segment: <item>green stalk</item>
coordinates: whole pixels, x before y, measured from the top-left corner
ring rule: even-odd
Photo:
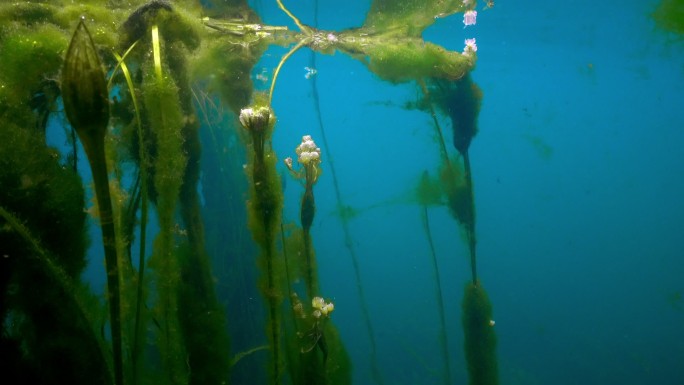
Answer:
[[[353,265],[356,285],[361,306],[361,313],[367,332],[368,340],[370,344],[370,364],[374,382],[380,385],[384,385],[384,381],[380,371],[377,356],[377,350],[374,329],[371,321],[364,290],[361,280],[360,268],[357,255],[352,236],[349,221],[346,216],[341,216],[340,220],[342,226],[344,237],[344,244],[349,253]],[[338,209],[342,209],[346,207],[341,192],[337,175],[334,161],[326,135],[320,105],[320,99],[317,84],[317,77],[313,76],[311,80],[314,105],[315,112],[320,130],[323,145],[322,147],[330,169]],[[316,68],[315,54],[312,51],[310,65],[311,68]]]
[[[449,361],[449,355],[446,329],[446,319],[444,309],[444,304],[440,276],[433,239],[429,223],[428,210],[427,205],[423,204],[422,218],[423,224],[430,247],[434,278],[436,283],[436,290],[441,327],[440,335],[441,335],[440,341],[443,355],[443,363],[445,371],[445,376],[444,381],[446,385],[451,385],[451,373]]]
[[[67,52],[62,73],[62,93],[64,106],[67,117],[79,136],[90,164],[98,204],[107,274],[110,323],[112,337],[115,385],[123,385],[122,335],[121,330],[119,269],[116,248],[116,241],[106,161],[104,141],[109,118],[108,94],[103,72],[94,43],[82,19],[74,33]]]
[[[254,187],[258,203],[261,208],[260,222],[263,227],[264,235],[263,242],[261,246],[265,254],[267,281],[267,298],[269,305],[269,321],[272,344],[273,385],[278,384],[280,376],[280,364],[279,359],[280,339],[278,315],[278,308],[276,294],[275,275],[273,263],[274,257],[274,242],[272,230],[275,213],[271,212],[274,209],[269,189],[271,187],[268,178],[269,173],[263,158],[264,141],[263,132],[258,133],[254,132],[254,138],[255,154],[253,176]]]
[[[277,78],[280,71],[282,67],[289,57],[306,44],[309,44],[309,39],[303,39],[288,52],[282,58],[275,70],[273,78],[269,92],[269,105],[271,104],[274,90]]]
[[[469,219],[466,224],[466,233],[470,256],[472,279],[473,285],[478,286],[478,281],[476,263],[476,246],[475,223],[475,217],[474,194],[473,189],[471,169],[468,151],[463,151],[464,169],[465,171],[464,176],[468,195],[469,213]]]
[[[91,165],[91,170],[98,204],[100,221],[102,233],[107,275],[110,318],[114,357],[115,379],[115,384],[119,385],[123,384],[122,338],[120,308],[120,289],[118,259],[116,249],[116,241],[112,210],[111,198],[110,194],[104,147],[104,140],[94,140],[87,144],[88,140],[80,137]]]
[[[306,277],[307,291],[309,298],[313,298],[316,293],[317,288],[317,284],[315,281],[315,264],[314,257],[312,253],[310,231],[315,213],[315,203],[313,191],[313,183],[308,181],[310,177],[309,175],[312,171],[310,166],[308,164],[305,168],[307,175],[307,180],[305,192],[302,198],[300,217],[303,230],[304,251],[306,259],[306,269],[307,273]]]
[[[265,263],[267,280],[265,291],[265,295],[268,302],[269,316],[268,326],[272,347],[272,365],[271,383],[277,385],[281,376],[280,357],[280,340],[278,294],[274,264],[275,252],[275,238],[282,208],[282,197],[275,167],[275,155],[272,151],[266,152],[265,144],[272,131],[275,120],[269,105],[256,105],[242,110],[239,118],[242,125],[248,132],[252,140],[253,157],[251,170],[252,178],[251,197],[249,205],[251,228],[254,237],[261,249]]]
[[[138,268],[138,283],[136,297],[136,307],[132,356],[132,363],[133,383],[137,382],[137,372],[140,348],[141,320],[143,297],[144,272],[145,268],[146,226],[148,213],[147,188],[147,157],[145,151],[140,114],[134,86],[130,72],[122,57],[116,53],[114,54],[121,68],[128,86],[135,113],[138,135],[139,146],[141,194],[141,214],[139,255]],[[124,57],[128,54],[137,43],[137,41],[125,52]]]

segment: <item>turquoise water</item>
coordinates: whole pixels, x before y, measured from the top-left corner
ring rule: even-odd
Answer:
[[[477,38],[478,62],[472,77],[484,93],[478,133],[471,147],[477,214],[479,272],[494,305],[501,384],[681,384],[684,380],[684,301],[684,241],[680,222],[684,215],[684,151],[684,111],[681,107],[684,76],[682,39],[659,30],[650,16],[657,2],[571,2],[497,1],[493,9],[479,12],[477,25],[464,29],[460,15],[438,20],[423,37],[453,50],[462,50],[464,38]],[[435,171],[439,156],[429,114],[401,108],[421,92],[415,84],[393,85],[378,80],[357,62],[339,54],[317,57],[316,77],[323,120],[345,202],[360,211],[350,222],[377,341],[380,364],[387,383],[423,384],[440,383],[441,367],[438,320],[426,238],[421,225],[420,206],[406,203],[423,170]],[[324,173],[316,189],[319,214],[313,230],[323,291],[337,301],[335,319],[354,361],[355,383],[368,384],[368,344],[359,310],[352,263],[345,249],[329,173],[324,160]],[[469,273],[466,247],[445,207],[429,208],[444,293],[454,383],[466,383],[460,322],[462,289]],[[310,52],[299,52],[287,63],[273,101],[279,120],[274,142],[278,153],[292,153],[302,134],[320,135],[312,107],[311,86],[304,76]],[[324,2],[319,3],[318,26],[333,29],[359,25],[369,5],[362,2]],[[296,219],[299,188],[288,183],[286,215]],[[264,20],[273,24],[289,24],[280,11],[261,2]],[[304,23],[313,23],[311,1],[291,5]]]
[[[682,231],[684,184],[684,109],[681,105],[684,86],[684,39],[657,28],[651,16],[657,1],[542,2],[498,0],[490,10],[479,4],[477,24],[464,29],[461,14],[439,19],[424,34],[424,39],[461,52],[466,38],[477,38],[478,62],[472,77],[484,93],[478,132],[470,148],[477,216],[478,273],[493,305],[500,381],[504,385],[684,384],[684,235]],[[445,206],[430,206],[427,212],[438,263],[447,325],[446,336],[441,335],[434,277],[422,212],[413,193],[424,171],[436,176],[441,158],[431,115],[411,107],[423,96],[416,83],[390,84],[373,75],[362,63],[343,54],[321,55],[302,48],[286,62],[279,76],[272,105],[278,119],[272,146],[280,159],[293,155],[303,135],[311,135],[323,151],[322,174],[315,188],[317,211],[312,230],[322,295],[336,303],[332,319],[352,360],[354,384],[375,384],[373,369],[376,365],[385,384],[444,384],[441,341],[447,340],[452,384],[467,384],[460,310],[464,287],[470,278],[468,247],[459,227]],[[265,303],[256,283],[260,276],[255,264],[257,251],[245,226],[246,179],[240,167],[247,162],[238,137],[229,131],[214,131],[214,127],[236,125],[234,115],[202,127],[203,155],[200,187],[209,252],[220,302],[226,307],[233,355],[267,344]],[[303,23],[323,29],[340,30],[361,25],[370,6],[368,1],[308,1],[286,2]],[[232,370],[233,384],[266,384],[267,352],[260,350],[243,358]],[[89,265],[83,277],[98,294],[106,289],[99,228],[92,220]],[[257,89],[268,90],[272,71],[288,48],[270,46],[252,73]],[[298,223],[302,185],[288,177],[281,162],[285,197],[283,222]],[[273,1],[251,1],[265,24],[295,26]],[[53,119],[49,132],[52,145],[63,146],[63,120]],[[454,155],[449,119],[439,116],[449,152]],[[332,168],[347,216],[341,214]],[[88,164],[78,164],[87,186],[89,178]],[[362,307],[366,307],[373,332],[370,337]],[[355,253],[358,265],[355,269],[350,250]],[[377,363],[370,359],[375,344]],[[215,196],[226,187],[231,194]]]

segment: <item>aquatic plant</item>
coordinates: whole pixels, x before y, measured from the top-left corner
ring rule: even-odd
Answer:
[[[59,163],[55,150],[45,147],[42,133],[34,127],[22,127],[1,119],[4,140],[0,141],[0,220],[0,247],[3,257],[0,261],[0,322],[2,329],[0,344],[3,354],[3,377],[36,383],[57,382],[62,383],[87,384],[95,381],[105,384],[112,384],[108,349],[95,326],[100,320],[101,309],[97,300],[78,279],[86,264],[85,251],[87,246],[84,192],[81,179],[73,170]]]
[[[484,289],[478,284],[470,282],[466,286],[462,306],[462,318],[465,339],[464,346],[470,385],[498,385],[498,373],[496,353],[496,336],[494,330],[495,323],[492,318],[492,306]]]
[[[267,334],[269,338],[272,357],[270,376],[270,383],[277,384],[282,374],[282,365],[280,355],[280,318],[279,305],[281,298],[278,288],[278,277],[275,270],[275,244],[282,207],[282,193],[279,186],[278,174],[275,168],[275,154],[266,145],[271,136],[275,122],[275,117],[272,113],[270,106],[264,101],[265,97],[261,94],[252,106],[241,110],[239,118],[240,122],[250,138],[249,154],[250,160],[248,164],[247,171],[251,177],[250,192],[250,198],[248,204],[249,225],[255,240],[261,249],[263,263],[265,268],[266,282],[263,292],[268,302],[268,315]]]
[[[288,346],[288,357],[290,364],[290,372],[293,383],[307,385],[346,385],[351,384],[351,365],[337,330],[332,324],[330,317],[335,308],[333,303],[317,296],[312,298],[310,307],[304,305],[295,292],[290,295],[295,331],[289,339]]]
[[[441,194],[434,194],[435,189],[430,180],[428,172],[426,170],[422,176],[417,191],[417,195],[419,202],[422,206],[421,215],[422,224],[429,244],[431,261],[434,276],[433,278],[436,284],[436,295],[438,310],[440,318],[440,337],[439,339],[442,351],[444,371],[444,384],[451,384],[451,369],[449,356],[446,321],[443,294],[441,283],[439,267],[430,225],[428,211],[428,206],[439,203]]]
[[[296,171],[293,167],[293,160],[289,157],[283,160],[291,174],[296,178],[304,181],[305,191],[301,200],[300,217],[304,238],[303,252],[305,256],[307,272],[306,276],[307,288],[307,293],[310,298],[318,288],[314,273],[315,269],[315,263],[311,249],[311,238],[310,231],[313,221],[315,213],[315,202],[313,188],[321,172],[319,166],[321,162],[321,151],[312,139],[310,135],[305,135],[302,139],[301,144],[296,148],[297,160],[303,167]]]
[[[271,351],[271,384],[282,379],[281,314],[282,273],[275,242],[281,225],[282,193],[270,137],[276,121],[271,106],[279,72],[298,49],[307,48],[325,54],[340,52],[359,60],[381,79],[394,83],[421,81],[434,88],[433,79],[454,82],[464,78],[476,62],[474,41],[464,52],[450,52],[421,38],[422,31],[440,17],[470,10],[474,7],[459,0],[374,1],[363,26],[343,31],[325,31],[303,24],[278,0],[279,7],[293,19],[299,31],[288,31],[286,27],[264,25],[244,0],[202,2],[207,7],[156,0],[146,2],[137,0],[130,3],[85,1],[81,4],[29,2],[0,5],[0,20],[11,27],[0,31],[2,71],[0,93],[0,116],[3,132],[9,132],[9,121],[44,132],[62,97],[66,113],[87,154],[93,175],[107,270],[111,354],[103,337],[90,336],[87,352],[99,363],[89,366],[106,383],[220,383],[228,380],[229,360],[225,315],[216,295],[205,238],[198,185],[201,173],[199,129],[190,82],[206,93],[219,95],[247,130],[237,135],[246,139],[249,160],[246,169],[249,180],[248,225],[262,252],[258,262],[265,275],[262,291],[268,305],[267,334]],[[301,367],[318,368],[306,376],[335,384],[350,383],[350,362],[333,323],[321,322],[296,328],[306,336],[297,343],[306,345]],[[315,213],[313,186],[318,176],[321,152],[316,146],[300,153],[319,154],[302,160],[305,187],[300,214],[303,237],[297,238],[307,258],[307,295],[313,299],[318,291],[313,244],[309,236]],[[275,69],[268,94],[254,94],[250,72],[267,47],[273,44],[291,47]],[[36,223],[22,230],[23,215],[15,204],[8,204],[4,221],[15,223],[12,234],[22,234],[25,243],[37,245],[51,256],[50,236]],[[346,245],[352,257],[364,316],[372,348],[371,357],[374,381],[382,383],[375,355],[375,339],[364,297],[358,262],[347,221],[343,221]],[[60,289],[74,300],[63,308],[83,313],[78,327],[100,328],[104,322],[89,314],[88,305],[79,305],[77,289]],[[159,227],[151,252],[146,251],[148,203],[156,211]],[[69,50],[66,46],[77,19],[84,14],[93,35],[89,36],[83,20],[78,24]],[[76,137],[71,138],[70,170],[77,170]],[[334,169],[330,161],[339,207],[344,207]],[[137,267],[133,263],[135,238],[139,243]],[[113,377],[103,363],[112,359]],[[109,86],[104,81],[104,73],[112,74]],[[160,367],[153,365],[152,357],[160,357]],[[61,88],[56,85],[62,67]]]
[[[652,16],[655,21],[657,26],[667,31],[680,35],[684,34],[684,1],[680,0],[662,0],[658,5],[652,15]]]
[[[108,93],[104,75],[95,46],[82,19],[73,36],[67,52],[62,73],[62,96],[65,112],[71,124],[77,132],[89,160],[98,202],[99,215],[102,232],[107,274],[111,332],[113,342],[114,382],[118,385],[123,384],[123,360],[120,309],[120,277],[113,218],[105,153],[104,141],[109,118]]]

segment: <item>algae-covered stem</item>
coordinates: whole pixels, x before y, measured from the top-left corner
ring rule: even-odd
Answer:
[[[272,154],[266,154],[265,144],[272,131],[275,121],[269,105],[258,104],[253,107],[242,109],[239,118],[241,124],[248,132],[252,140],[253,157],[251,170],[252,178],[252,193],[250,205],[250,214],[254,219],[252,231],[258,244],[260,245],[266,264],[267,285],[265,294],[268,300],[269,314],[269,328],[271,341],[272,359],[272,383],[277,384],[281,376],[280,359],[279,355],[280,347],[280,337],[278,303],[274,266],[276,225],[280,222],[281,198],[276,190],[277,179]]]
[[[74,33],[67,52],[62,73],[62,92],[64,107],[67,117],[79,136],[89,161],[97,198],[102,234],[107,274],[111,332],[112,336],[115,385],[123,385],[122,337],[121,333],[119,268],[116,247],[116,241],[106,162],[104,141],[109,118],[108,93],[103,72],[94,43],[82,19]]]
[[[313,258],[311,247],[312,242],[310,232],[315,213],[315,200],[313,190],[313,186],[316,182],[318,177],[318,162],[320,162],[320,149],[316,148],[317,152],[317,163],[312,159],[308,164],[304,165],[306,182],[305,191],[301,203],[300,220],[303,228],[304,238],[304,250],[307,262],[307,283],[309,298],[313,297],[318,288],[314,273],[315,265]]]
[[[464,170],[464,175],[468,197],[471,220],[467,224],[466,233],[468,242],[468,246],[470,255],[471,269],[473,285],[477,286],[478,284],[476,260],[476,244],[475,221],[475,212],[474,195],[470,162],[468,151],[463,152]]]
[[[355,280],[361,306],[361,312],[367,332],[370,345],[370,362],[372,373],[375,383],[380,384],[385,384],[380,372],[377,357],[377,352],[374,332],[365,298],[364,290],[361,281],[361,277],[355,249],[348,220],[346,216],[341,216],[341,221],[344,237],[344,243],[349,253],[353,264]],[[312,96],[316,118],[320,130],[323,146],[327,160],[327,164],[330,170],[337,204],[337,207],[341,208],[345,207],[340,190],[335,164],[334,158],[331,154],[331,148],[328,142],[322,116],[320,105],[320,100],[317,83],[317,77],[312,77],[311,84]],[[310,55],[310,68],[317,68],[316,61],[316,54],[312,51]],[[316,8],[314,25],[317,25],[317,8],[318,2],[316,1]]]
[[[449,356],[446,321],[444,309],[444,303],[439,270],[437,260],[435,247],[429,223],[428,208],[425,202],[422,206],[422,213],[421,217],[428,242],[430,250],[431,260],[433,269],[434,279],[436,283],[436,294],[440,319],[441,334],[440,343],[442,350],[443,362],[445,373],[444,381],[446,385],[451,385],[451,373]],[[423,176],[424,179],[428,179],[427,170]]]

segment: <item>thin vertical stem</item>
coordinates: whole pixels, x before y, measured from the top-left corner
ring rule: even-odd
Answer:
[[[471,269],[473,283],[476,287],[478,285],[476,261],[476,246],[475,223],[475,213],[474,194],[470,161],[468,152],[466,150],[463,154],[466,188],[468,193],[469,207],[469,219],[466,230],[470,255]]]
[[[444,309],[444,304],[440,277],[436,253],[429,223],[428,210],[427,205],[423,205],[422,216],[423,225],[425,230],[430,249],[433,269],[434,278],[436,283],[436,290],[438,305],[438,310],[440,315],[441,331],[441,338],[440,339],[443,356],[443,363],[445,371],[445,385],[451,385],[451,373],[449,361],[448,340],[446,330],[446,319]]]

